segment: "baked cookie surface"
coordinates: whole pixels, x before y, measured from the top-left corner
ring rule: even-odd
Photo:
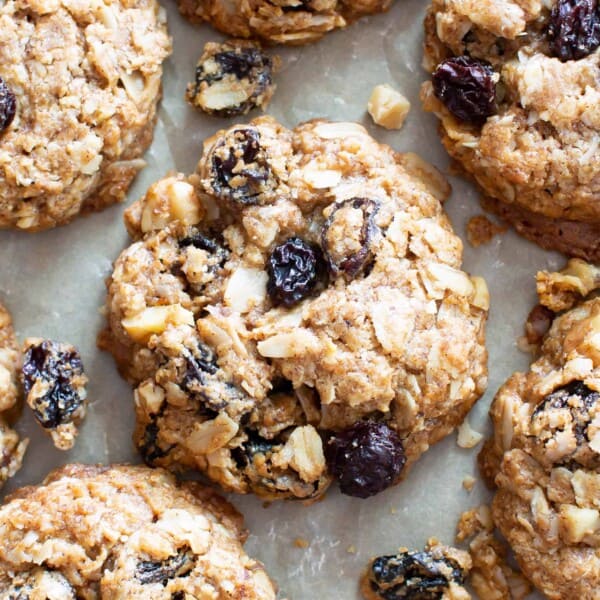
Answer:
[[[597,75],[600,64],[600,13],[596,0],[554,0],[550,3],[494,2],[472,3],[449,0],[433,0],[425,21],[425,67],[433,73],[432,82],[425,83],[421,91],[425,108],[440,117],[440,135],[448,152],[480,186],[487,198],[485,206],[515,225],[520,233],[544,247],[593,260],[600,260],[600,156],[597,145],[600,132],[600,81]]]
[[[362,16],[386,11],[391,6],[392,0],[353,0],[342,2],[335,0],[255,0],[248,1],[236,0],[232,2],[224,0],[178,0],[181,13],[193,22],[209,22],[217,29],[229,35],[242,38],[256,38],[271,43],[279,43],[297,45],[316,41],[329,31],[344,27]]]
[[[255,493],[268,498],[314,498],[322,494],[335,473],[345,493],[366,497],[398,481],[423,451],[456,427],[485,388],[487,375],[484,329],[489,299],[484,281],[460,271],[462,248],[441,206],[450,189],[437,171],[412,154],[399,154],[373,140],[360,124],[311,121],[289,131],[267,116],[220,132],[206,141],[196,175],[176,175],[157,182],[126,214],[126,224],[135,242],[118,257],[108,284],[107,314],[110,322],[99,343],[113,353],[123,374],[135,386],[136,444],[147,462],[167,467],[198,469],[230,491]]]
[[[584,600],[598,600],[600,584],[600,296],[583,300],[587,292],[600,284],[597,269],[579,261],[573,261],[563,273],[538,273],[538,290],[542,304],[554,311],[563,311],[555,317],[540,346],[540,355],[527,373],[516,373],[500,389],[493,402],[490,414],[494,425],[494,435],[479,456],[483,474],[497,489],[492,506],[493,521],[511,546],[523,573],[550,599],[578,598]]]
[[[162,63],[171,50],[164,13],[155,0],[81,2],[74,0],[20,2],[9,0],[0,6],[0,213],[0,226],[35,231],[66,223],[82,211],[99,209],[122,199],[134,176],[144,165],[141,156],[151,141],[160,91]]]
[[[275,591],[261,564],[247,556],[242,547],[246,535],[242,528],[242,518],[230,504],[210,490],[192,482],[178,485],[173,477],[162,470],[153,470],[145,467],[68,465],[52,472],[41,485],[22,488],[11,495],[0,509],[0,595],[4,598],[143,598],[155,599],[194,598],[275,600]]]
[[[18,434],[10,426],[14,413],[18,408],[19,391],[18,380],[18,374],[21,363],[21,357],[14,331],[11,318],[7,310],[0,303],[0,486],[20,468],[27,445],[27,440],[20,440]]]

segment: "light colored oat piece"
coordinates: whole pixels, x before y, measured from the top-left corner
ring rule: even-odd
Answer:
[[[343,2],[336,0],[249,0],[178,0],[181,13],[193,22],[208,22],[223,33],[236,37],[261,39],[270,43],[297,45],[313,42],[319,39],[329,31],[346,26],[361,17],[370,14],[384,12],[391,6],[392,0],[347,0]]]
[[[9,427],[18,409],[19,395],[18,373],[21,365],[21,357],[9,313],[0,303],[0,488],[7,479],[15,474],[21,466],[28,443],[28,439],[20,440],[16,431]]]
[[[367,109],[373,120],[376,124],[388,129],[401,129],[408,114],[411,106],[409,101],[399,92],[387,84],[381,84],[376,86],[373,90],[368,102]]]
[[[557,315],[541,341],[540,354],[527,373],[515,373],[498,392],[493,402],[490,414],[494,427],[494,436],[485,446],[480,456],[480,465],[487,480],[498,488],[492,506],[493,521],[511,546],[524,574],[550,599],[577,598],[583,600],[597,600],[600,587],[600,298],[596,295],[586,299],[572,297],[566,311]],[[555,299],[545,286],[540,298],[542,305],[554,306],[566,300],[561,285],[572,268],[557,274],[540,273],[538,281],[554,282]],[[577,278],[572,276],[566,283],[573,284]],[[580,275],[589,271],[580,267]]]
[[[377,557],[371,560],[360,581],[360,589],[365,600],[384,600],[388,598],[436,598],[440,600],[470,600],[471,596],[463,585],[472,565],[471,558],[467,552],[441,544],[435,538],[431,538],[423,551],[410,551],[402,548],[398,554]]]
[[[266,109],[276,88],[273,82],[273,75],[280,63],[279,57],[270,55],[263,51],[260,44],[253,41],[232,39],[221,43],[210,42],[205,45],[196,67],[194,81],[187,85],[186,98],[191,105],[206,113],[222,117],[229,117],[243,115],[255,108]]]
[[[0,5],[0,76],[16,96],[16,115],[10,126],[0,134],[0,226],[36,231],[66,223],[81,212],[99,209],[122,200],[133,178],[145,164],[141,156],[151,142],[161,88],[162,63],[171,50],[164,11],[155,0],[95,0],[83,3],[78,0],[28,1],[25,7],[19,0],[8,0]]]
[[[489,300],[485,281],[461,271],[462,246],[441,206],[448,186],[437,172],[414,154],[399,154],[373,140],[360,124],[311,121],[289,131],[267,116],[222,131],[206,141],[196,175],[174,175],[158,182],[126,212],[126,223],[134,242],[118,258],[108,285],[108,327],[100,339],[101,346],[113,352],[122,373],[135,386],[136,444],[146,461],[163,466],[198,469],[229,491],[256,493],[267,498],[317,498],[331,481],[324,460],[323,440],[328,431],[343,431],[362,419],[381,419],[400,435],[407,460],[404,473],[428,447],[454,430],[488,384],[484,332]],[[277,305],[267,290],[270,279],[268,264],[274,249],[291,238],[300,238],[320,256],[316,287],[293,306]]]
[[[430,81],[424,84],[421,94],[425,109],[436,114],[440,120],[440,135],[448,152],[480,186],[487,198],[483,206],[512,223],[520,233],[544,247],[595,261],[600,260],[600,156],[598,149],[600,135],[600,81],[597,76],[600,65],[600,51],[596,50],[581,58],[562,62],[551,54],[546,33],[551,11],[558,1],[528,2],[509,0],[498,2],[469,2],[453,0],[432,0],[425,22],[425,68],[431,72],[446,58],[465,55],[489,62],[499,78],[497,89],[498,112],[480,126],[460,122],[435,95]]]
[[[229,503],[209,489],[192,482],[178,484],[174,478],[162,470],[136,466],[104,466],[68,465],[50,473],[41,485],[22,488],[9,496],[0,508],[0,594],[1,598],[96,599],[153,599],[194,598],[274,600],[276,596],[274,588],[261,564],[247,556],[242,546],[247,536],[241,516]]]
[[[78,350],[72,345],[39,338],[27,338],[23,345],[23,367],[21,373],[23,387],[27,403],[32,410],[35,418],[40,425],[51,437],[54,444],[58,449],[67,450],[72,448],[78,434],[78,426],[85,417],[87,405],[87,393],[86,386],[88,382]]]

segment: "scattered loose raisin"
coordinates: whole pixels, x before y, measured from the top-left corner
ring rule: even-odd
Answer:
[[[547,30],[551,53],[562,61],[574,60],[586,57],[600,46],[600,7],[597,0],[558,0],[551,12]]]
[[[268,273],[267,292],[275,305],[292,306],[308,296],[317,284],[323,263],[320,248],[308,244],[299,238],[290,238],[273,250],[268,260]]]
[[[325,447],[326,460],[330,471],[339,481],[341,492],[347,495],[364,498],[377,494],[395,483],[401,472],[406,461],[402,442],[397,433],[384,423],[369,420],[358,422],[349,428],[332,436]]]
[[[434,93],[452,114],[462,121],[478,125],[482,125],[488,117],[493,115],[497,112],[496,101],[496,88],[493,76],[494,72],[489,63],[466,56],[459,56],[444,60],[437,68],[432,77]]]
[[[16,113],[16,98],[14,94],[1,77],[0,78],[0,132],[6,130],[12,122]]]

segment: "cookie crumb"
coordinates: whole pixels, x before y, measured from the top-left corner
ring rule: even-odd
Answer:
[[[294,540],[294,545],[298,548],[305,549],[309,547],[310,543],[309,541],[304,538],[299,537]]]
[[[505,233],[507,230],[507,226],[498,225],[489,220],[488,216],[482,215],[477,215],[469,220],[467,224],[467,238],[471,246],[476,247],[490,242],[496,235]]]
[[[347,553],[352,554],[356,554],[357,551],[355,545],[351,544],[353,545],[348,546],[346,550]]]
[[[473,476],[469,475],[468,475],[463,478],[462,486],[469,492],[473,490],[476,480]]]
[[[387,129],[391,129],[398,130],[402,127],[411,107],[410,103],[405,96],[387,84],[382,84],[376,86],[373,90],[367,105],[367,110],[375,123]]]
[[[462,424],[457,428],[457,445],[462,448],[469,449],[474,447],[482,440],[483,436],[482,434],[472,429],[466,417]]]

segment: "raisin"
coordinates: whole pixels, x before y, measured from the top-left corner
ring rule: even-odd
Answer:
[[[406,461],[402,442],[397,433],[384,423],[369,420],[358,422],[351,427],[332,436],[325,447],[325,455],[330,472],[339,480],[341,492],[347,495],[364,498],[377,494],[395,483],[401,473]]]
[[[600,464],[600,454],[594,451],[590,444],[590,424],[596,419],[600,417],[600,393],[591,389],[580,381],[574,381],[550,393],[536,406],[531,417],[532,427],[536,445],[552,463],[566,465],[573,463],[591,467]]]
[[[527,341],[531,344],[539,344],[543,339],[550,328],[555,317],[555,313],[546,307],[538,303],[530,312],[525,323],[525,330]]]
[[[600,8],[598,0],[558,0],[551,12],[547,29],[547,35],[551,53],[562,61],[574,60],[586,57],[600,46]]]
[[[16,112],[16,98],[14,94],[1,77],[0,78],[0,132],[2,132],[8,128],[14,119]]]
[[[145,463],[151,466],[158,459],[165,457],[174,446],[173,444],[166,450],[160,447],[158,440],[159,428],[156,422],[154,421],[147,425],[144,431],[143,439],[138,444],[138,449]]]
[[[205,53],[197,65],[194,84],[188,87],[187,99],[195,106],[210,114],[222,117],[230,117],[245,114],[253,108],[266,104],[267,93],[272,83],[273,60],[259,48],[250,45],[236,47],[226,43],[221,48],[231,48],[215,53]],[[241,90],[245,93],[245,98],[240,101],[237,92]],[[216,95],[211,94],[211,87],[215,84]],[[231,94],[226,94],[229,87]]]
[[[323,227],[321,243],[330,269],[334,277],[342,273],[351,280],[361,273],[367,274],[373,263],[374,257],[371,249],[372,241],[378,229],[375,223],[375,218],[380,206],[378,202],[364,198],[352,198],[336,204]],[[356,228],[356,221],[348,211],[361,211],[360,225]]]
[[[76,414],[83,405],[85,395],[83,387],[87,380],[84,375],[82,361],[76,349],[70,345],[57,343],[50,340],[42,340],[28,346],[25,353],[22,371],[23,379],[23,385],[27,400],[34,412],[35,417],[44,428],[55,428],[60,425],[71,422]],[[35,386],[40,381],[43,385]]]
[[[320,249],[316,246],[308,244],[299,238],[293,237],[274,248],[269,258],[267,267],[268,273],[267,291],[274,305],[283,305],[290,308],[306,297],[314,290],[323,271],[323,259]]]
[[[167,585],[169,579],[173,579],[179,577],[184,577],[190,573],[194,566],[193,555],[189,549],[182,550],[162,561],[139,561],[136,568],[136,577],[141,584],[147,584],[162,583],[163,587]]]
[[[368,582],[372,590],[383,600],[441,600],[452,582],[459,584],[464,583],[465,575],[459,566],[452,559],[442,558],[436,558],[428,552],[402,552],[396,555],[390,555],[377,557],[370,563],[367,573]]]
[[[466,56],[460,56],[443,60],[432,75],[433,88],[435,95],[453,115],[462,121],[478,125],[482,125],[488,117],[493,115],[497,112],[496,99],[496,86],[494,80],[494,71],[489,63]]]
[[[266,152],[261,148],[259,131],[254,128],[242,128],[228,132],[212,151],[210,159],[212,175],[210,185],[211,191],[219,198],[243,205],[250,205],[260,203],[264,194],[271,190],[275,185],[273,176]]]

